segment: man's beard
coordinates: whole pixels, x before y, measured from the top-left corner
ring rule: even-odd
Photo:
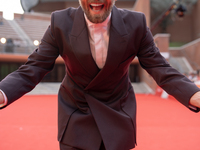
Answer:
[[[97,23],[95,24],[104,22],[109,15],[112,9],[113,8],[109,8],[108,12],[107,10],[103,15],[96,14],[98,15],[92,15],[88,12],[90,11],[85,11],[84,9],[84,11],[89,21],[93,22],[91,23]]]
[[[99,14],[91,15],[90,10],[91,9],[87,7],[86,8],[87,4],[81,2],[81,0],[79,0],[80,5],[82,8],[89,21],[91,21],[93,23],[100,23],[104,22],[111,12],[113,7],[115,3],[115,0],[111,1],[111,2],[109,5],[107,2],[105,7],[104,5],[105,9],[105,12],[103,14]],[[110,5],[109,7],[107,6]]]

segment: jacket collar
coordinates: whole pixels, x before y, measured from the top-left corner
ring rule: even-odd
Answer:
[[[99,71],[99,69],[94,60],[91,53],[89,40],[88,35],[88,31],[86,23],[84,16],[84,12],[83,12],[81,7],[79,7],[76,12],[75,14],[74,21],[72,28],[72,30],[69,36],[72,47],[76,57],[79,62],[89,75],[95,76]]]
[[[78,8],[75,15],[74,22],[70,36],[70,40],[76,56],[79,61],[84,69],[88,72],[88,74],[93,76],[94,78],[86,88],[87,89],[89,89],[101,82],[105,78],[109,75],[117,68],[121,61],[124,55],[128,40],[128,33],[125,27],[124,21],[118,9],[114,6],[113,7],[111,21],[110,31],[110,35],[107,58],[105,65],[102,70],[99,71],[99,70],[94,60],[93,60],[90,48],[89,40],[88,36],[88,32],[85,19],[84,16],[84,12],[83,12],[81,7]]]

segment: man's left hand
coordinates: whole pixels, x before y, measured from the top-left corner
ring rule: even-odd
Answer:
[[[200,108],[200,91],[198,92],[196,92],[190,99],[190,104],[193,106]]]

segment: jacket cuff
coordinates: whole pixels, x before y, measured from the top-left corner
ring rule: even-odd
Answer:
[[[188,107],[191,111],[196,112],[196,113],[200,111],[200,108],[190,105],[188,105]]]

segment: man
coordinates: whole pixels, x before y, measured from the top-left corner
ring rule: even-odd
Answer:
[[[59,55],[63,58],[66,66],[66,75],[60,87],[58,95],[58,138],[61,150],[104,150],[128,150],[135,147],[136,139],[136,104],[134,92],[128,77],[128,67],[136,55],[141,65],[156,81],[161,87],[187,107],[197,111],[200,106],[200,90],[192,82],[172,68],[168,63],[160,54],[153,41],[153,38],[149,30],[146,26],[145,18],[143,14],[126,10],[118,9],[114,6],[115,0],[79,0],[81,6],[78,9],[70,8],[52,13],[51,25],[47,30],[42,39],[38,49],[33,52],[28,59],[27,63],[23,65],[16,71],[7,76],[0,84],[0,88],[5,95],[1,95],[0,102],[7,106],[26,93],[33,89],[46,73],[52,69],[56,59]]]

